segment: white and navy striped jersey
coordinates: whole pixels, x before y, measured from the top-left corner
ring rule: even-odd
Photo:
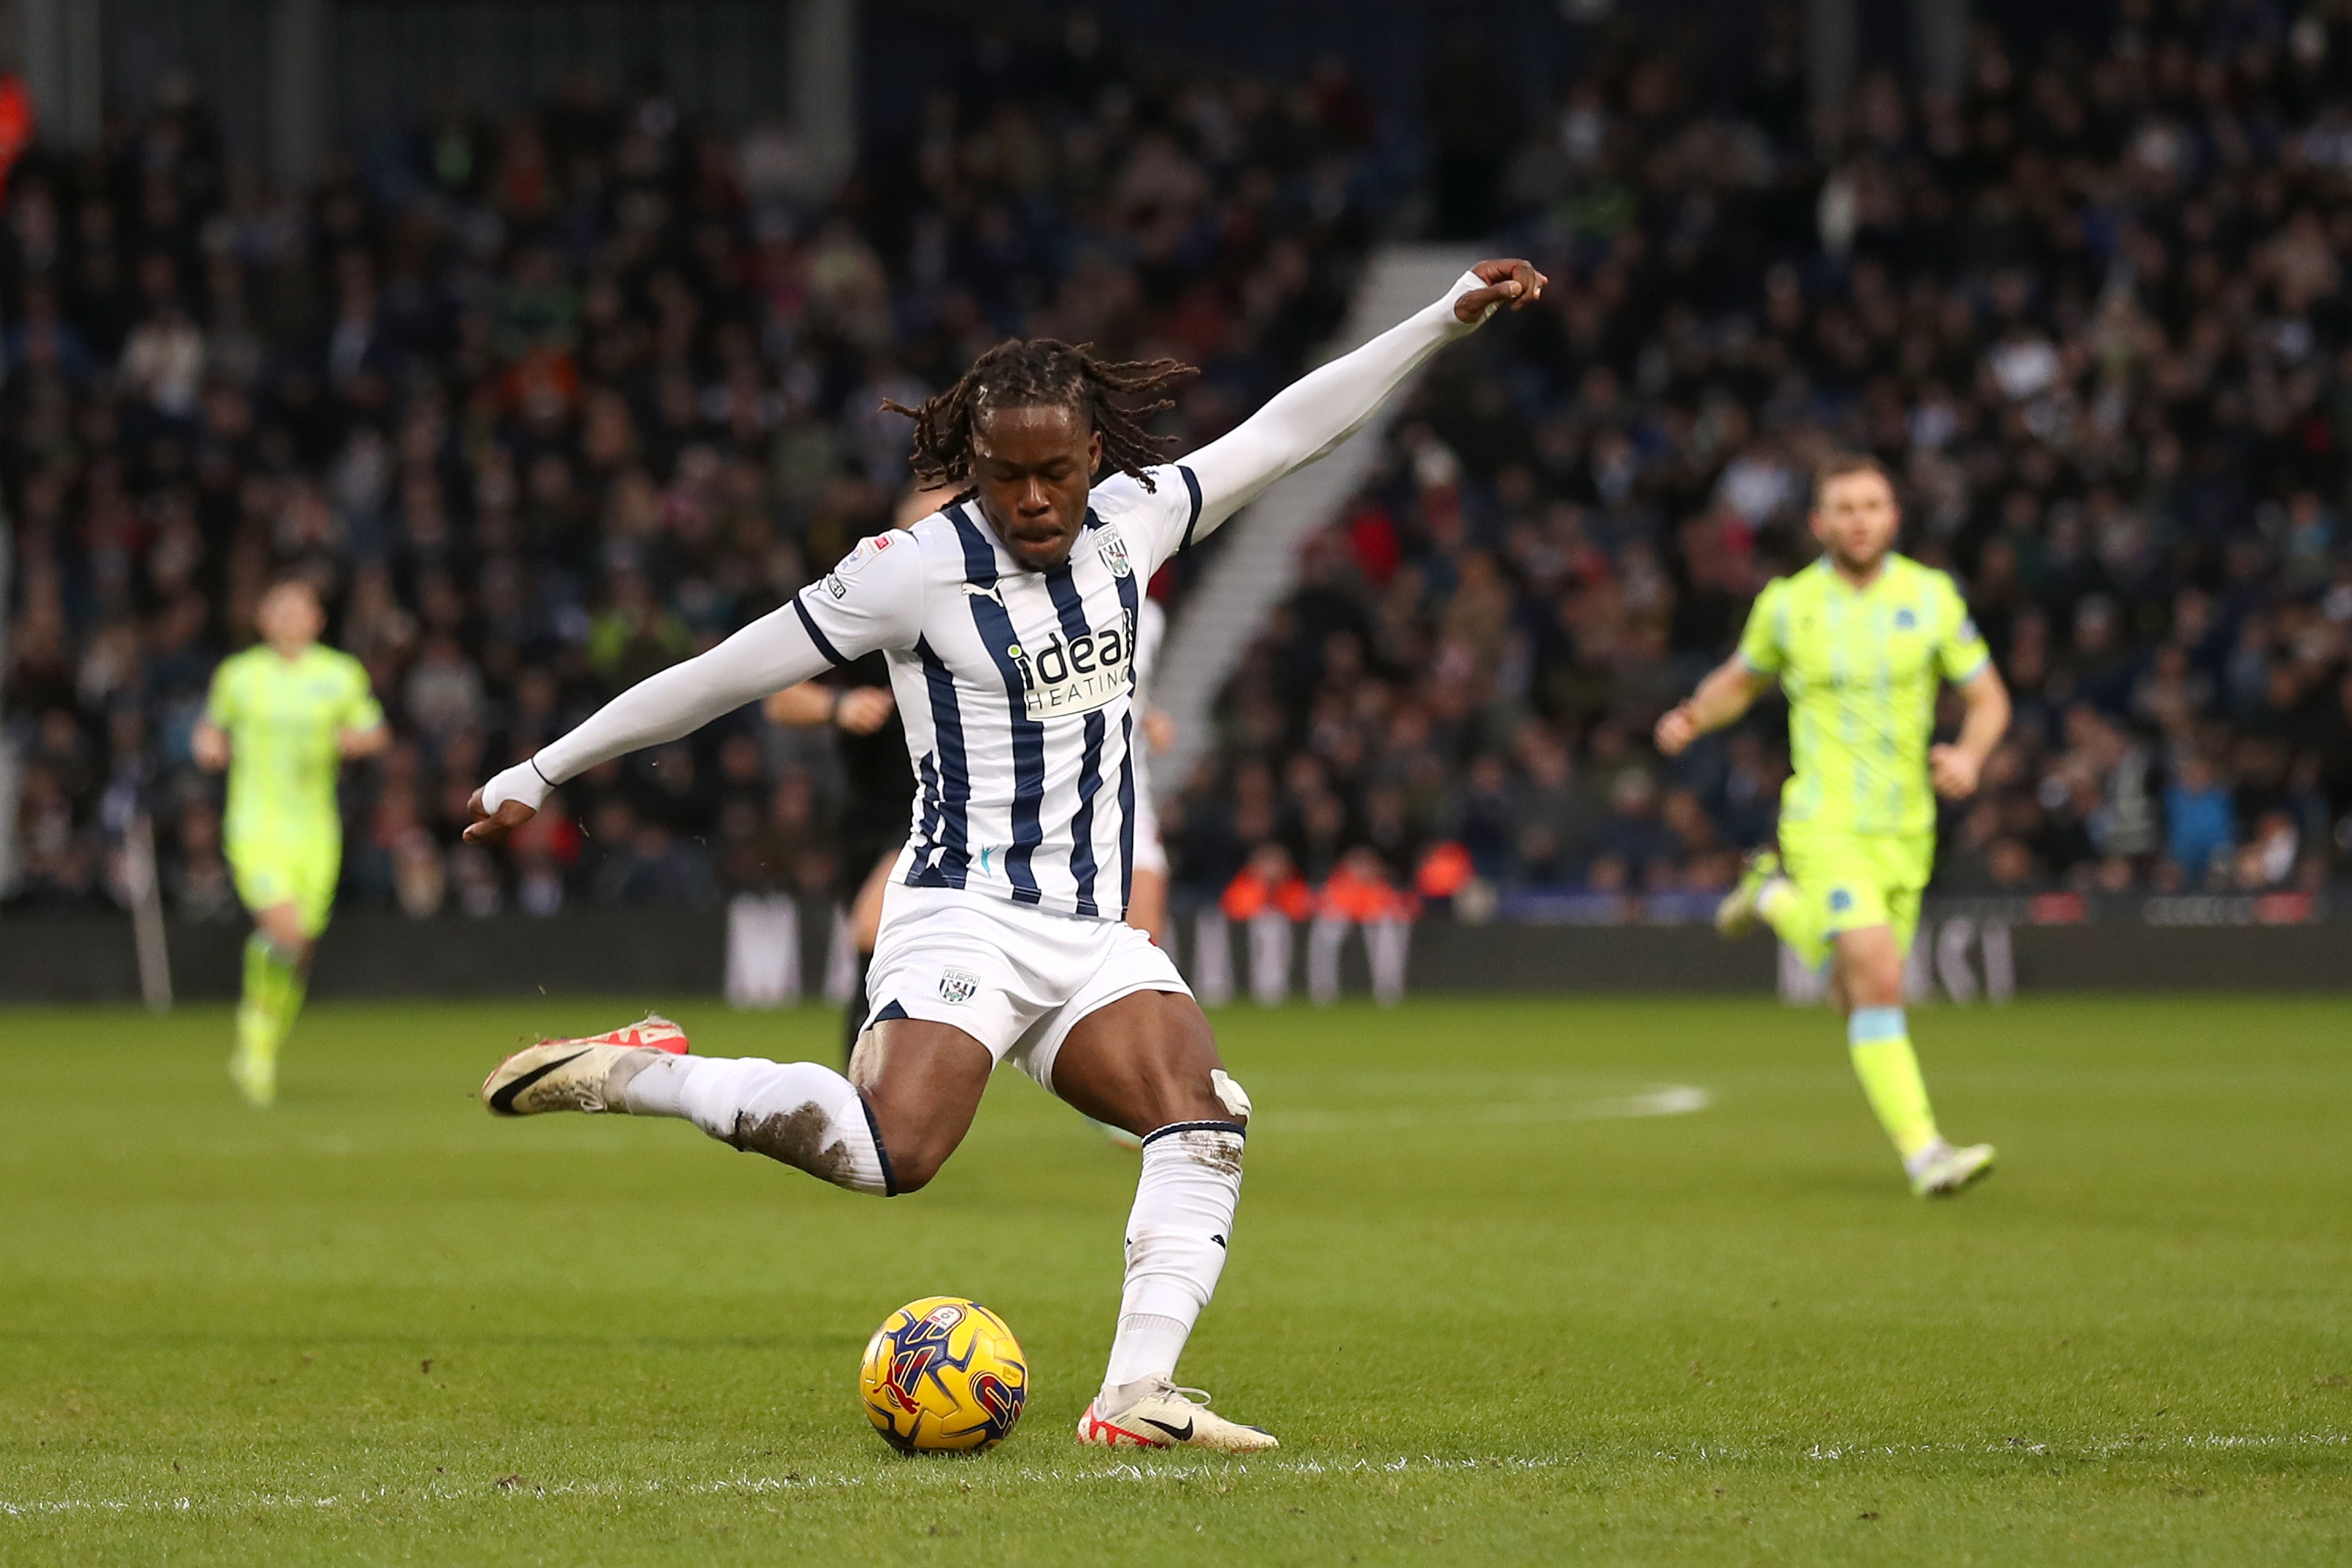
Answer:
[[[908,843],[895,874],[908,885],[975,891],[1068,915],[1119,920],[1129,896],[1138,819],[1139,716],[1133,709],[1146,582],[1198,525],[1199,481],[1181,465],[1151,469],[1152,489],[1123,474],[1093,488],[1085,526],[1066,564],[1041,573],[1024,568],[1001,544],[973,501],[952,505],[906,530],[866,539],[831,574],[803,590],[792,605],[822,653],[841,664],[877,648],[886,654],[918,784]]]

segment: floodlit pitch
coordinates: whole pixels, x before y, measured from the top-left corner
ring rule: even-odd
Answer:
[[[8,1196],[0,1321],[0,1557],[9,1561],[502,1561],[1098,1560],[1101,1542],[1170,1532],[1239,1561],[2324,1561],[2352,1546],[2352,1173],[2341,1154],[2352,1085],[2352,1016],[2333,1002],[2080,1001],[1938,1013],[1927,1055],[1943,1103],[2002,1142],[2001,1179],[1958,1205],[1922,1205],[1885,1179],[1884,1149],[1816,1016],[1762,1005],[1477,1003],[1223,1014],[1219,1030],[1258,1104],[1244,1230],[1185,1373],[1282,1427],[1278,1455],[1111,1457],[1071,1443],[1120,1279],[1099,1235],[1129,1201],[1134,1160],[1024,1081],[1002,1074],[971,1142],[927,1192],[881,1206],[622,1118],[493,1125],[471,1096],[483,1063],[526,1034],[594,1026],[634,1002],[666,1002],[711,1053],[823,1054],[833,1020],[629,997],[527,1007],[316,1005],[288,1047],[279,1107],[257,1116],[219,1077],[225,1011],[0,1013],[0,1180]],[[1033,1378],[1019,1430],[979,1458],[898,1459],[874,1440],[855,1381],[866,1337],[894,1306],[934,1293],[979,1298],[1017,1328]]]

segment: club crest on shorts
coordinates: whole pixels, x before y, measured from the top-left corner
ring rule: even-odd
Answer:
[[[1099,552],[1101,558],[1116,577],[1124,578],[1131,575],[1132,570],[1123,536],[1114,528],[1105,528],[1100,531]]]
[[[942,1001],[951,1005],[965,1004],[975,995],[980,988],[980,977],[971,972],[957,969],[947,969],[942,972],[939,985],[939,993]]]

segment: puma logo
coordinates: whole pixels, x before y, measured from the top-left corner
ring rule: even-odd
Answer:
[[[986,585],[967,582],[961,584],[962,590],[966,595],[988,600],[995,604],[1001,608],[1004,607],[999,588],[992,584]]]

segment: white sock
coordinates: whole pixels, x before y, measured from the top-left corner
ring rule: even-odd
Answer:
[[[622,1086],[619,1100],[630,1114],[681,1117],[740,1151],[761,1153],[850,1190],[881,1195],[896,1193],[888,1162],[861,1094],[845,1078],[815,1063],[657,1055]]]
[[[1244,1132],[1239,1122],[1195,1121],[1162,1128],[1144,1139],[1138,1192],[1126,1231],[1127,1264],[1119,1322],[1101,1389],[1105,1412],[1124,1408],[1130,1386],[1171,1377],[1189,1333],[1213,1294],[1223,1266],[1241,1183]]]

